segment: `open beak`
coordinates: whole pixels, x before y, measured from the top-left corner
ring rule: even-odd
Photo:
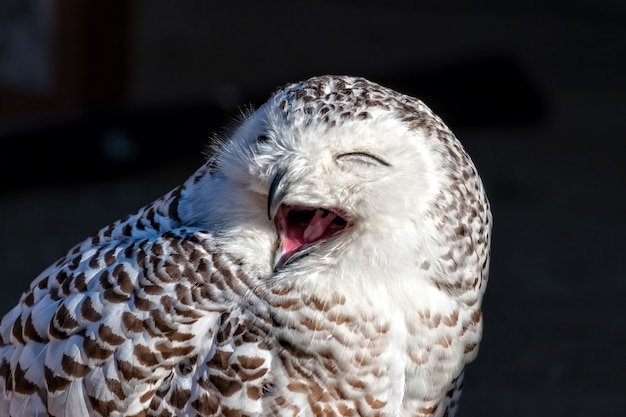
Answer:
[[[319,207],[310,207],[299,205],[285,204],[284,201],[290,187],[290,183],[285,177],[285,171],[279,171],[272,180],[268,195],[268,218],[274,222],[277,232],[277,242],[273,262],[274,272],[287,264],[308,254],[313,248],[315,243],[325,240],[344,231],[348,225],[345,215],[338,209]]]

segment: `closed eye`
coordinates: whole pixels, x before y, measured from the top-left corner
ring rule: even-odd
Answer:
[[[339,161],[343,160],[355,162],[368,165],[380,165],[388,167],[392,165],[380,158],[365,152],[346,152],[348,153],[343,153],[336,156],[336,160]]]

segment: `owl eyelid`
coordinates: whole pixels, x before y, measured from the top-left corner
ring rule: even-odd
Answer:
[[[376,156],[370,154],[366,152],[358,151],[350,152],[338,154],[335,159],[338,161],[344,159],[361,163],[371,165],[380,165],[390,167],[391,164]]]

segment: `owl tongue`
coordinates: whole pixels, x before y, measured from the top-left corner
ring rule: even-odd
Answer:
[[[290,220],[290,215],[285,216],[281,229],[282,250],[286,255],[290,255],[294,253],[304,246],[314,242],[320,239],[333,221],[337,216],[329,211],[321,209],[317,209],[311,219],[306,221],[302,219],[295,221]]]
[[[336,215],[327,210],[317,209],[312,219],[309,223],[304,232],[302,236],[305,243],[310,243],[315,241],[319,239],[324,233],[336,217]]]
[[[346,222],[341,216],[327,209],[317,208],[290,207],[282,205],[279,209],[275,219],[280,240],[280,252],[278,255],[280,259],[280,264],[286,263],[298,252],[304,248],[322,239],[333,235],[345,228]]]

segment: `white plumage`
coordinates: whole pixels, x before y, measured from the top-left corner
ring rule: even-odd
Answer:
[[[358,77],[322,76],[281,88],[261,108],[249,115],[189,180],[157,201],[107,227],[75,247],[36,278],[19,303],[0,322],[0,416],[153,416],[379,415],[398,416],[453,416],[461,392],[463,367],[476,356],[481,335],[481,301],[487,281],[491,220],[489,204],[473,163],[448,128],[422,102]]]

